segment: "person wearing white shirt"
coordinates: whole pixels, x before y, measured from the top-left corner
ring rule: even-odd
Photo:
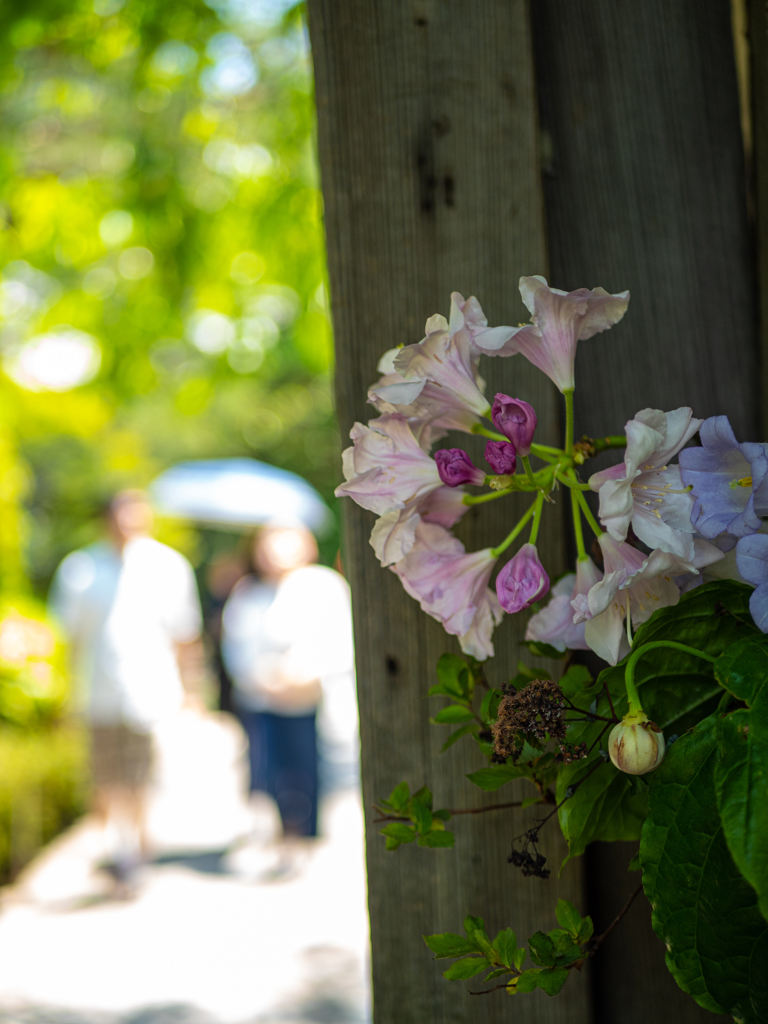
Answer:
[[[338,572],[316,564],[317,546],[311,533],[303,527],[264,527],[254,543],[254,564],[260,576],[247,576],[235,586],[224,608],[222,624],[222,656],[233,683],[233,701],[250,740],[251,789],[268,793],[276,801],[286,837],[317,835],[318,765],[316,718],[324,684],[352,674],[353,650],[349,586]]]
[[[69,554],[55,574],[50,596],[51,609],[69,639],[80,708],[90,726],[94,810],[105,827],[111,827],[115,846],[111,870],[118,881],[126,881],[135,863],[146,853],[145,814],[146,793],[152,766],[152,730],[180,709],[186,696],[181,676],[200,660],[202,620],[196,582],[190,563],[178,552],[151,538],[152,511],[142,491],[125,491],[113,498],[107,513],[108,540]]]

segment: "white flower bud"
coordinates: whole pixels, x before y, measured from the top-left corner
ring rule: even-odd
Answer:
[[[625,716],[622,722],[616,725],[610,733],[608,748],[610,759],[618,769],[628,774],[640,775],[656,769],[663,759],[665,751],[665,742],[663,734],[659,727],[648,720],[644,713]]]

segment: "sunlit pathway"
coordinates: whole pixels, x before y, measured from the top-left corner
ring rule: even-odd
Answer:
[[[147,870],[139,896],[130,902],[110,902],[99,895],[100,881],[87,867],[94,857],[94,832],[87,822],[81,823],[25,875],[24,884],[7,892],[0,917],[0,1021],[108,1024],[119,1021],[140,1024],[215,1022],[362,1024],[367,1021],[367,927],[362,842],[362,815],[357,793],[346,789],[327,799],[323,814],[324,837],[294,876],[277,881],[262,880],[271,855],[260,842],[228,842],[230,853],[201,842],[205,830],[199,817],[197,850],[181,857],[170,854]],[[225,829],[220,806],[211,790],[208,806],[219,842]],[[173,800],[164,794],[167,826]],[[185,830],[180,814],[176,832]],[[178,790],[176,807],[184,805]]]

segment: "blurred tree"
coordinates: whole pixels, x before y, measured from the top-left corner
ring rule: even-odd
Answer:
[[[251,454],[304,474],[329,498],[336,478],[337,440],[329,381],[331,353],[318,189],[312,143],[314,112],[305,28],[293,0],[175,0],[12,0],[0,8],[0,113],[4,127],[0,150],[0,389],[0,527],[13,520],[12,528],[0,530],[0,568],[6,588],[19,586],[19,501],[29,478],[28,564],[36,590],[44,587],[65,552],[92,539],[97,505],[117,486],[146,484],[159,469],[180,458]]]

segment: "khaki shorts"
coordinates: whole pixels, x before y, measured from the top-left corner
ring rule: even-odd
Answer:
[[[147,785],[151,773],[153,757],[153,743],[151,735],[135,731],[124,725],[94,725],[91,729],[91,765],[93,782],[97,786],[123,786],[131,788],[138,788]]]

